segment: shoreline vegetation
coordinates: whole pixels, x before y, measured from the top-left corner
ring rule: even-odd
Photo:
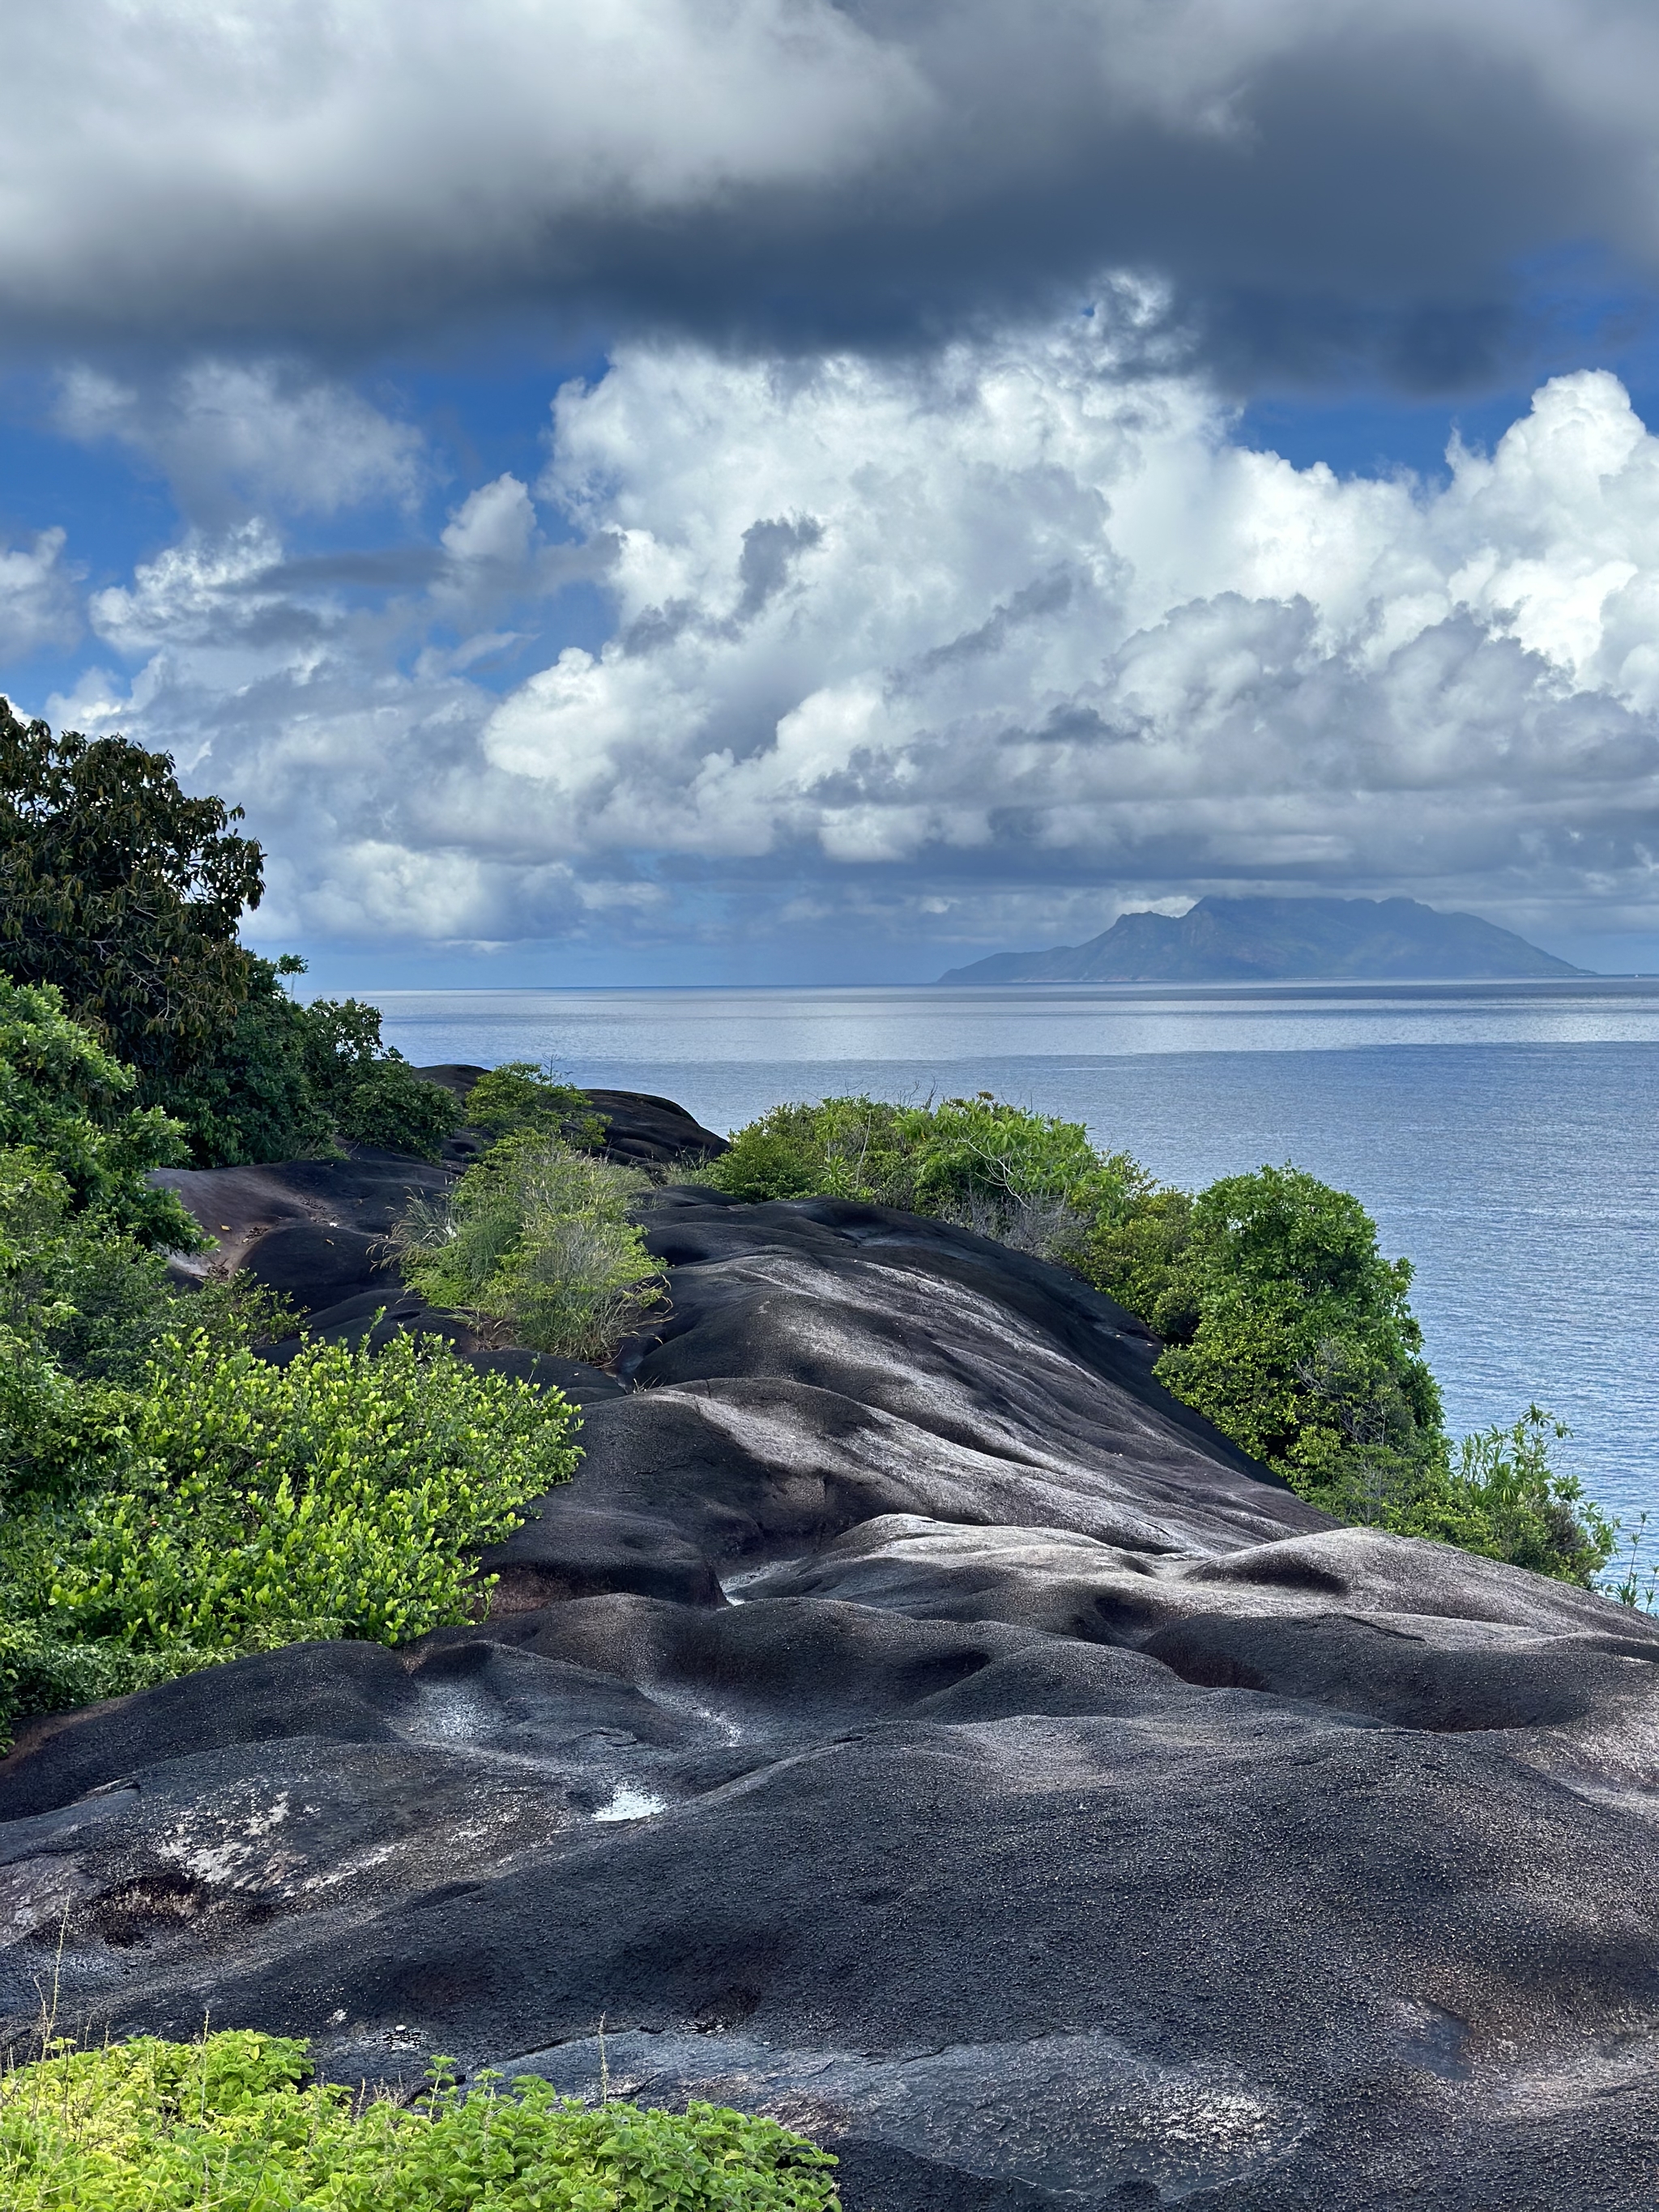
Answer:
[[[644,1237],[654,1176],[605,1156],[605,1121],[586,1094],[525,1063],[489,1070],[459,1099],[382,1045],[374,1008],[288,995],[302,963],[246,952],[236,930],[259,900],[264,856],[218,800],[185,799],[165,757],[19,722],[0,702],[0,1730],[240,1656],[319,1638],[393,1644],[480,1617],[490,1593],[476,1560],[579,1466],[575,1413],[561,1393],[478,1370],[434,1335],[396,1334],[380,1349],[308,1340],[296,1315],[242,1274],[187,1286],[168,1261],[211,1245],[156,1170],[335,1155],[352,1143],[453,1164],[446,1193],[410,1205],[392,1239],[404,1279],[432,1306],[462,1312],[500,1342],[598,1364],[663,1310],[667,1283]],[[1073,1272],[1139,1318],[1161,1342],[1157,1377],[1312,1504],[1342,1521],[1443,1542],[1588,1587],[1603,1576],[1620,1533],[1549,1456],[1564,1430],[1536,1405],[1474,1437],[1451,1439],[1409,1301],[1410,1263],[1385,1257],[1361,1201],[1288,1165],[1225,1178],[1195,1194],[1158,1184],[1127,1154],[1098,1152],[1081,1126],[979,1095],[914,1106],[853,1097],[778,1106],[735,1134],[721,1156],[660,1172],[749,1204],[824,1197],[930,1214]],[[231,2170],[282,2145],[331,2143],[330,2175],[381,2173],[487,2124],[513,2132],[526,2160],[610,2160],[617,2204],[832,2206],[823,2160],[767,2124],[698,2107],[656,2142],[653,2116],[606,2106],[599,2130],[556,2100],[434,2092],[422,2150],[410,2123],[307,2088],[303,2048],[273,2039],[207,2038],[199,2045],[44,2056],[0,2094],[0,2154],[98,2174],[112,2207],[131,2203],[199,2136]],[[681,2161],[680,2195],[647,2198],[623,2172],[633,2152]],[[52,2106],[80,2116],[47,2143],[28,2100],[50,2076]],[[736,2161],[749,2193],[717,2197],[698,2160]],[[1618,1595],[1643,1601],[1636,1550]],[[183,2118],[182,2083],[212,2116]],[[263,2203],[228,2186],[216,2205]]]

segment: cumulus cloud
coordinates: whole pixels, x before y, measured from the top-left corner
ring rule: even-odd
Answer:
[[[289,0],[205,9],[185,0],[63,0],[0,19],[9,163],[0,201],[0,313],[12,344],[153,334],[164,344],[404,337],[497,310],[598,313],[795,339],[917,333],[1048,299],[1105,264],[1162,273],[1176,309],[1237,366],[1269,358],[1314,369],[1359,348],[1421,381],[1474,374],[1502,341],[1516,259],[1592,238],[1651,274],[1659,245],[1652,177],[1659,22],[1644,0],[727,0],[476,2],[461,15],[441,0],[364,0],[345,10]]]
[[[686,347],[625,354],[602,384],[563,393],[545,493],[584,527],[617,532],[617,634],[599,655],[572,647],[495,709],[483,738],[492,766],[546,792],[550,830],[570,853],[658,851],[814,872],[890,867],[969,907],[981,889],[1091,883],[1157,896],[1206,883],[1397,884],[1524,905],[1598,882],[1648,899],[1659,799],[1659,665],[1651,641],[1659,574],[1659,452],[1613,376],[1590,372],[1552,381],[1489,457],[1453,447],[1445,485],[1338,478],[1236,446],[1212,392],[1188,379],[1124,384],[1082,319],[1044,334],[949,349],[925,375],[847,356],[805,374],[729,363]],[[776,592],[754,605],[745,574],[757,527],[790,532]]]
[[[220,520],[238,511],[276,509],[289,514],[329,514],[375,500],[409,501],[424,483],[423,439],[411,425],[386,416],[347,387],[322,380],[291,362],[245,362],[204,358],[143,387],[125,383],[82,363],[64,374],[56,410],[57,428],[88,445],[108,440],[122,444],[165,474],[185,511],[198,520]]]
[[[59,526],[38,532],[27,546],[9,547],[0,541],[0,653],[21,659],[46,646],[71,643],[80,632],[81,623],[76,586],[79,573],[63,559],[67,533]]]
[[[687,342],[623,347],[604,377],[558,394],[548,470],[534,490],[508,474],[456,503],[426,586],[369,605],[289,562],[268,521],[189,537],[90,603],[94,629],[134,674],[95,677],[57,713],[169,745],[200,781],[246,802],[276,859],[264,931],[503,943],[602,930],[609,941],[898,934],[921,948],[1079,934],[1127,904],[1174,904],[1207,888],[1407,890],[1549,931],[1590,907],[1651,928],[1659,905],[1659,449],[1613,376],[1592,371],[1552,380],[1489,454],[1453,445],[1444,479],[1340,478],[1243,446],[1214,387],[1188,375],[1128,376],[1098,323],[1075,317],[946,346],[925,368],[844,354],[813,365],[738,359]],[[611,595],[609,639],[562,645],[546,592],[585,568]],[[477,571],[513,622],[452,639]],[[544,631],[550,646],[503,693],[487,681],[494,659]]]

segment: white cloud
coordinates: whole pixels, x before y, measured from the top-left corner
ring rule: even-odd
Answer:
[[[82,628],[75,586],[80,572],[63,561],[67,532],[59,526],[38,532],[27,546],[9,547],[0,542],[0,653],[21,658],[46,646],[71,643]]]
[[[536,530],[534,511],[526,483],[507,472],[468,495],[441,533],[441,543],[451,560],[459,566],[479,564],[510,570],[520,570],[528,560]]]
[[[1232,445],[1215,399],[1192,381],[1121,382],[1086,322],[946,355],[927,374],[847,358],[807,372],[733,365],[690,348],[626,350],[603,383],[561,395],[555,459],[543,489],[588,528],[617,532],[618,634],[598,658],[568,652],[495,711],[483,740],[495,765],[556,791],[572,843],[717,856],[791,854],[811,840],[824,863],[887,862],[1009,878],[1046,853],[1058,869],[1098,869],[1153,889],[1163,878],[1407,878],[1443,886],[1484,875],[1502,896],[1587,846],[1644,881],[1659,792],[1651,610],[1659,601],[1659,452],[1613,377],[1589,372],[1550,383],[1488,458],[1454,448],[1447,485],[1337,478]],[[799,533],[772,596],[743,613],[744,547],[781,516]]]
[[[423,441],[416,428],[386,416],[346,387],[318,380],[290,362],[242,362],[210,358],[195,361],[148,390],[125,385],[84,364],[63,376],[56,414],[58,428],[84,443],[116,440],[149,459],[167,477],[184,509],[196,519],[210,520],[249,508],[325,515],[374,500],[410,501],[424,483]]]
[[[102,720],[198,763],[197,778],[247,804],[276,857],[272,928],[499,942],[576,931],[836,930],[874,917],[921,942],[1059,935],[1121,902],[1174,904],[1207,887],[1400,889],[1531,921],[1598,903],[1643,915],[1659,902],[1659,450],[1613,377],[1589,371],[1550,382],[1488,456],[1453,447],[1443,483],[1338,478],[1234,443],[1226,407],[1193,379],[1124,377],[1099,329],[1084,318],[949,348],[928,367],[841,356],[813,365],[746,362],[682,343],[622,348],[605,377],[558,395],[551,459],[539,491],[578,535],[569,573],[602,568],[616,614],[608,643],[564,647],[500,699],[477,677],[516,634],[489,630],[455,650],[407,651],[455,614],[458,575],[474,568],[537,580],[544,555],[527,488],[507,475],[456,505],[428,596],[369,608],[295,585],[268,525],[187,539],[91,604],[98,634],[142,668],[125,702],[102,692]]]

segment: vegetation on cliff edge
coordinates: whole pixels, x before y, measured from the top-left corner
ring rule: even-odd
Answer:
[[[778,1107],[740,1131],[703,1179],[744,1200],[829,1195],[925,1212],[1067,1265],[1148,1324],[1164,1341],[1155,1372],[1170,1390],[1337,1519],[1443,1540],[1577,1583],[1591,1583],[1611,1555],[1616,1530],[1549,1456],[1565,1431],[1534,1405],[1517,1422],[1452,1443],[1410,1304],[1411,1265],[1381,1254],[1375,1224],[1357,1199],[1288,1165],[1221,1179],[1196,1195],[1157,1183],[1125,1153],[1099,1153],[1082,1125],[1032,1113],[981,1095],[902,1107],[857,1096]]]

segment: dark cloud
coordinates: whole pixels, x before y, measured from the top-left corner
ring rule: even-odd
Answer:
[[[202,15],[167,1],[64,0],[51,12],[13,10],[0,29],[11,181],[0,227],[0,307],[13,346],[298,344],[371,349],[529,315],[588,328],[675,325],[721,340],[803,350],[843,342],[910,346],[978,322],[1049,308],[1109,268],[1139,272],[1158,291],[1139,305],[1146,343],[1200,354],[1238,381],[1286,374],[1320,380],[1367,364],[1416,389],[1445,389],[1491,377],[1539,333],[1519,304],[1522,265],[1578,240],[1599,241],[1640,285],[1659,267],[1659,222],[1649,184],[1658,138],[1659,18],[1640,0],[770,0],[719,12],[682,0],[613,0],[602,25],[591,8],[378,0],[325,19],[293,0]]]

